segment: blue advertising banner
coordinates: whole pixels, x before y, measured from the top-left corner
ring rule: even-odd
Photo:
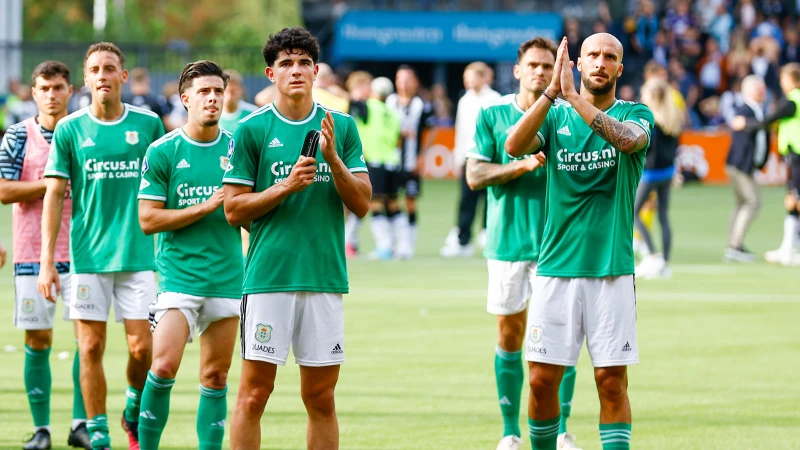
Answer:
[[[557,41],[562,37],[562,18],[557,14],[471,13],[385,12],[350,11],[346,13],[336,24],[333,52],[335,60],[394,60],[446,62],[483,60],[488,62],[516,60],[517,47],[523,42],[537,36],[541,36]]]

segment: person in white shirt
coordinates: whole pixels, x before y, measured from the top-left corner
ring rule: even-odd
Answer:
[[[487,103],[500,97],[499,93],[493,90],[490,86],[492,75],[491,69],[484,62],[472,62],[465,69],[463,77],[466,93],[458,100],[455,124],[455,137],[454,160],[457,171],[461,173],[461,193],[458,206],[457,226],[451,230],[439,254],[445,257],[471,257],[473,252],[472,246],[470,242],[472,238],[472,225],[476,215],[477,205],[481,197],[485,197],[485,190],[472,191],[466,183],[465,168],[465,153],[476,145],[473,140],[476,129],[477,118],[481,107]],[[485,231],[486,216],[484,207],[482,227]],[[478,240],[484,235],[483,230]]]

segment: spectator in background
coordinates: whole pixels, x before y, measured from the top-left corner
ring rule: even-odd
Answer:
[[[148,70],[142,67],[138,67],[130,70],[130,92],[122,97],[122,102],[156,113],[166,125],[171,109],[167,99],[163,95],[157,96],[151,91],[151,82]]]
[[[347,113],[349,108],[349,102],[348,93],[337,85],[337,78],[331,67],[327,64],[319,62],[318,65],[319,69],[312,89],[312,96],[315,101],[328,108]]]
[[[756,24],[756,9],[754,0],[740,0],[737,6],[738,12],[738,21],[744,30],[748,32],[754,28]]]
[[[671,39],[668,30],[660,29],[657,34],[654,41],[653,60],[661,66],[666,67],[668,63],[669,54],[671,49],[670,46]]]
[[[780,84],[777,64],[779,57],[780,49],[774,38],[766,36],[752,39],[751,44],[752,57],[750,64],[752,74],[758,75],[763,79],[770,94],[770,97],[774,96],[780,92]]]
[[[671,247],[671,225],[668,213],[672,180],[675,173],[674,161],[677,153],[678,138],[683,128],[685,116],[672,99],[669,84],[661,78],[654,78],[642,85],[641,100],[653,112],[655,123],[645,161],[643,174],[636,193],[634,208],[635,226],[649,253],[635,269],[635,276],[645,278],[669,278],[671,274],[669,266]],[[662,238],[662,253],[657,253],[648,230],[640,218],[641,209],[653,191],[656,195],[657,208]]]
[[[674,7],[669,9],[665,18],[665,27],[672,30],[677,44],[678,40],[683,38],[689,29],[695,26],[695,21],[690,10],[690,2],[687,0],[679,0],[674,3]]]
[[[227,69],[223,72],[228,75],[229,79],[224,95],[223,111],[220,117],[219,122],[220,127],[233,133],[238,127],[238,122],[258,108],[254,105],[241,100],[244,95],[243,78],[238,71],[231,69]]]
[[[730,48],[730,43],[731,31],[734,25],[733,17],[728,11],[723,2],[716,6],[716,13],[707,28],[710,35],[717,40],[720,50],[724,53],[728,52]]]
[[[636,98],[636,94],[634,89],[629,85],[622,85],[617,92],[617,97],[621,100],[633,102]]]
[[[695,78],[691,73],[687,72],[683,65],[677,58],[671,58],[669,64],[669,70],[674,87],[678,90],[685,100],[686,106],[686,110],[689,116],[691,128],[698,128],[702,127],[702,122],[696,111],[697,103],[699,99],[699,88]]]
[[[758,10],[756,22],[757,24],[752,32],[751,38],[768,37],[775,39],[779,46],[783,48],[784,42],[783,35],[783,31],[778,23],[778,16],[773,15],[765,19],[764,13]]]
[[[769,146],[769,134],[763,128],[755,130],[742,130],[733,132],[731,144],[726,161],[726,172],[734,190],[736,205],[731,221],[727,248],[724,254],[725,261],[750,262],[755,261],[755,255],[743,246],[744,237],[752,222],[760,210],[761,203],[757,185],[752,173],[766,164]],[[764,102],[766,98],[766,86],[763,79],[757,75],[751,75],[742,80],[742,93],[745,104],[736,110],[737,115],[764,121]]]
[[[798,32],[795,24],[791,24],[786,29],[784,33],[785,45],[782,50],[780,64],[783,65],[794,62],[800,62],[800,42],[798,38]]]
[[[720,113],[725,124],[730,128],[732,128],[732,121],[736,114],[736,109],[745,104],[741,92],[741,83],[744,77],[745,76],[735,76],[730,84],[730,89],[724,92],[720,97],[719,107]]]
[[[435,116],[435,125],[441,127],[452,127],[454,123],[452,112],[453,112],[453,105],[447,94],[446,87],[441,84],[435,84],[431,90],[432,101],[431,101]]]
[[[713,37],[708,37],[705,44],[705,53],[698,63],[697,68],[701,91],[700,96],[702,100],[713,95],[719,95],[727,89],[727,79],[725,75],[727,72],[727,61],[718,44],[717,40]]]
[[[656,13],[654,3],[650,0],[641,0],[636,19],[636,23],[635,46],[639,52],[649,56],[653,55],[656,45],[656,39],[659,29],[659,21]],[[570,53],[571,54],[581,54],[579,53]]]
[[[182,103],[179,92],[179,82],[174,80],[164,84],[162,88],[162,94],[167,100],[171,107],[171,111],[165,124],[165,129],[169,131],[176,129],[187,123],[188,119],[188,113],[186,108]]]
[[[38,115],[38,107],[33,99],[32,94],[31,87],[26,84],[15,82],[9,84],[14,87],[13,95],[7,105],[5,120],[6,129],[10,126],[21,122],[27,119]]]
[[[445,241],[445,246],[441,248],[440,254],[445,257],[471,257],[473,252],[471,244],[472,236],[472,227],[476,214],[478,202],[482,197],[485,201],[485,189],[472,191],[467,183],[465,169],[466,153],[475,146],[474,138],[478,115],[483,105],[502,97],[488,85],[488,66],[482,62],[473,62],[466,67],[463,76],[464,85],[466,92],[458,102],[456,115],[454,157],[457,173],[461,173],[461,191],[458,209],[457,227],[452,230]],[[481,216],[482,230],[478,240],[481,246],[485,243],[486,213],[485,208]]]

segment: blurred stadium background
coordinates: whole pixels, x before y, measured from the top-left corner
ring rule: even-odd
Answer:
[[[75,88],[74,110],[87,101],[81,92],[83,52],[92,41],[112,40],[126,52],[126,68],[144,67],[168,119],[175,101],[172,86],[186,62],[208,58],[241,73],[247,102],[267,86],[260,49],[268,34],[286,26],[303,25],[317,35],[322,46],[322,61],[332,65],[336,78],[330,92],[339,92],[348,74],[356,69],[391,78],[400,64],[411,64],[420,76],[423,97],[434,107],[435,144],[427,150],[425,191],[419,208],[420,237],[415,260],[377,264],[357,257],[349,263],[352,294],[347,297],[348,363],[344,366],[338,392],[343,449],[397,449],[494,448],[501,430],[491,364],[495,342],[494,318],[485,313],[486,268],[483,258],[443,259],[438,251],[455,220],[459,191],[452,155],[455,106],[464,89],[461,75],[468,62],[484,61],[494,69],[494,89],[505,94],[517,89],[512,73],[518,44],[538,34],[555,39],[568,35],[574,61],[583,36],[606,30],[623,40],[625,72],[618,85],[618,98],[636,99],[648,60],[667,68],[670,81],[685,100],[689,120],[676,163],[686,182],[673,198],[673,278],[638,283],[641,365],[632,369],[630,376],[635,449],[751,449],[800,448],[800,383],[800,344],[796,323],[800,313],[800,269],[766,264],[759,256],[781,243],[786,168],[774,152],[765,170],[758,175],[764,205],[745,242],[760,260],[750,265],[722,264],[733,198],[724,171],[732,106],[742,101],[738,88],[743,77],[754,72],[765,77],[772,105],[781,95],[777,74],[783,63],[800,61],[797,25],[800,0],[571,0],[563,3],[541,0],[230,0],[224,3],[213,0],[5,0],[0,2],[0,122],[6,127],[36,113],[27,85],[32,68],[43,60],[58,59],[71,66]],[[30,425],[22,380],[22,333],[12,327],[13,283],[10,263],[0,271],[0,345],[4,346],[0,368],[0,448],[19,448]],[[290,363],[280,371],[276,391],[264,417],[264,449],[304,449],[305,416],[298,394],[298,368]],[[196,448],[194,429],[198,346],[190,346],[173,395],[173,412],[163,440],[164,449]],[[570,427],[585,450],[600,449],[596,426],[598,407],[588,359],[584,356],[578,368],[578,384]],[[68,422],[71,357],[54,359],[53,426],[56,449]],[[121,329],[111,329],[106,364],[109,377],[109,415],[117,415],[124,402],[124,376],[117,368],[125,359]],[[58,323],[53,354],[75,351],[68,325]],[[9,248],[11,208],[0,208],[0,238]],[[235,361],[230,378],[229,406],[236,394],[239,368]],[[372,249],[369,227],[362,224],[361,254]],[[114,442],[124,442],[121,430],[111,427]]]

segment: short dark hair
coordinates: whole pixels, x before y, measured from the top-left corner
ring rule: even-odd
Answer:
[[[108,42],[100,42],[91,45],[88,49],[85,56],[84,61],[84,67],[91,54],[102,51],[109,52],[117,55],[120,62],[120,65],[124,68],[125,57],[122,51],[115,44]]]
[[[278,32],[270,35],[267,42],[262,49],[262,54],[267,65],[271,67],[282,51],[287,51],[287,53],[305,54],[309,56],[315,65],[319,60],[320,48],[317,39],[307,30],[301,27],[295,27],[291,28],[285,28]]]
[[[406,70],[412,72],[412,73],[417,79],[419,78],[417,73],[415,69],[410,65],[406,64],[402,64],[397,68],[396,73],[402,70]]]
[[[518,49],[518,61],[520,61],[525,53],[531,48],[537,48],[547,50],[552,53],[554,58],[556,58],[558,48],[554,42],[549,39],[541,37],[536,37],[532,39],[521,44]]]
[[[32,73],[32,86],[35,86],[37,78],[41,77],[47,80],[56,77],[60,76],[64,78],[69,86],[70,82],[70,69],[63,63],[58,61],[52,60],[50,61],[46,61],[38,64]]]
[[[226,88],[230,77],[222,70],[222,68],[213,61],[201,60],[200,61],[192,62],[186,65],[181,74],[179,80],[179,93],[181,94],[192,85],[194,79],[206,76],[216,76],[222,79]]]

